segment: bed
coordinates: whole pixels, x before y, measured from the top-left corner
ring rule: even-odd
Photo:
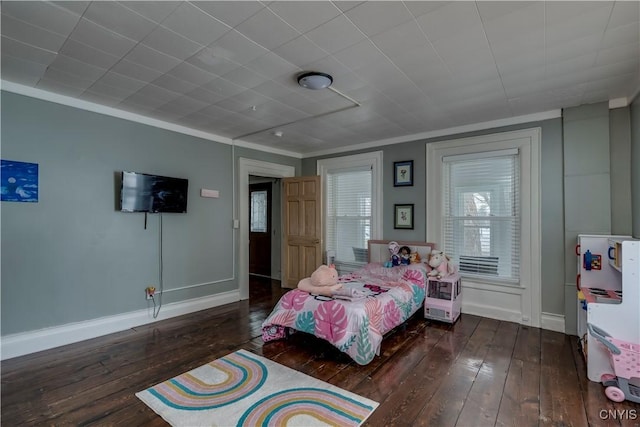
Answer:
[[[330,297],[315,295],[296,289],[289,291],[282,296],[270,314],[262,324],[262,337],[265,342],[287,338],[293,331],[308,333],[327,341],[339,350],[347,354],[358,364],[365,365],[379,355],[382,341],[385,334],[402,324],[421,308],[425,298],[427,275],[427,268],[424,262],[387,268],[381,264],[389,259],[388,241],[374,240],[368,243],[369,263],[354,272],[340,276],[339,282],[343,283],[343,290],[351,291],[351,296]],[[417,252],[425,262],[435,245],[431,243],[398,241],[400,246],[408,246],[412,252]]]

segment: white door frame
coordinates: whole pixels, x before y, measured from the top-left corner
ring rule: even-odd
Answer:
[[[523,228],[521,238],[521,255],[520,286],[510,286],[478,280],[463,280],[463,289],[469,289],[467,302],[463,296],[462,312],[514,322],[535,327],[541,327],[541,221],[540,186],[541,128],[536,128],[526,129],[430,143],[426,143],[426,199],[432,201],[427,203],[427,241],[442,243],[441,210],[441,200],[440,196],[441,180],[440,173],[443,153],[456,154],[468,151],[488,151],[515,147],[519,147],[522,156],[520,169],[523,194],[521,202]],[[482,300],[511,306],[503,309],[492,303],[483,304]]]
[[[291,177],[295,176],[295,167],[240,157],[238,160],[238,188],[237,186],[239,229],[238,262],[238,278],[239,296],[241,300],[249,299],[249,201],[249,175],[277,178]]]

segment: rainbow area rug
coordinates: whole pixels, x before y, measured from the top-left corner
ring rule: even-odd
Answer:
[[[137,393],[137,397],[173,426],[305,426],[360,426],[377,407],[378,403],[309,376],[244,350],[240,350]]]

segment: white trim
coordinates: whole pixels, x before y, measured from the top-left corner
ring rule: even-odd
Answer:
[[[512,322],[520,324],[521,323],[521,313],[515,310],[501,309],[497,309],[493,306],[489,306],[467,301],[466,302],[463,295],[461,311],[462,313],[504,321]]]
[[[440,201],[442,157],[476,151],[491,151],[508,148],[518,147],[522,156],[521,171],[523,189],[521,198],[522,214],[522,224],[528,224],[530,228],[522,230],[521,253],[522,258],[530,261],[521,263],[520,277],[522,282],[521,315],[515,321],[535,327],[540,327],[541,319],[541,260],[540,247],[541,243],[540,172],[541,128],[531,128],[527,129],[435,142],[426,144],[426,200]],[[441,210],[441,202],[427,203],[426,217],[426,241],[442,243]],[[528,187],[526,182],[524,178],[529,178]]]
[[[249,230],[248,226],[249,222],[249,175],[253,175],[276,178],[295,177],[295,167],[240,157],[238,160],[238,186],[237,186],[239,230],[238,261],[238,284],[240,299],[244,300],[249,298]]]
[[[374,151],[371,152],[347,156],[321,159],[317,161],[317,174],[321,176],[322,184],[322,189],[326,188],[326,176],[328,171],[339,169],[352,169],[362,167],[370,167],[372,171],[372,209],[371,240],[381,239],[383,235],[383,166],[383,151]],[[328,206],[326,198],[326,191],[322,191],[323,202],[323,206]],[[323,217],[326,221],[327,214],[323,211]],[[326,230],[326,226],[323,226],[323,230]]]
[[[3,80],[0,80],[0,89],[10,92],[80,109],[151,126],[228,145],[234,144],[238,146],[270,153],[288,156],[296,158],[302,158],[301,153],[278,149],[240,140],[234,140],[230,138],[207,132],[202,131],[152,118],[138,114],[103,105],[42,90]]]
[[[44,350],[121,331],[138,326],[148,324],[178,316],[239,301],[239,294],[237,290],[212,295],[164,305],[157,318],[153,318],[153,310],[152,306],[146,309],[69,324],[27,332],[8,335],[1,338],[1,352],[0,359],[4,360]]]
[[[541,322],[540,327],[543,329],[549,330],[562,333],[565,333],[565,316],[557,314],[543,312],[541,316]]]
[[[313,157],[334,154],[351,151],[361,150],[402,143],[429,139],[438,137],[454,135],[469,132],[484,130],[513,125],[547,120],[562,117],[562,110],[552,110],[543,112],[472,124],[431,131],[364,143],[354,145],[350,145],[335,149],[323,150],[310,153],[304,153],[303,158]]]
[[[629,99],[625,97],[621,97],[623,98],[618,98],[609,100],[609,109],[613,109],[625,107],[629,105]]]

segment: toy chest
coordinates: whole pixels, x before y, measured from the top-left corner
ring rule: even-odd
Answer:
[[[600,343],[606,347],[609,353],[611,366],[613,373],[606,373],[602,375],[601,380],[602,384],[606,387],[605,392],[606,396],[611,400],[617,402],[621,402],[626,399],[633,402],[640,403],[640,345],[635,343],[631,343],[614,338],[604,331],[592,324],[588,323],[587,327],[591,335],[597,339]]]
[[[458,273],[441,278],[433,277],[428,277],[426,296],[424,306],[424,318],[429,319],[436,320],[450,323],[454,323],[459,317],[461,312],[461,281]]]

